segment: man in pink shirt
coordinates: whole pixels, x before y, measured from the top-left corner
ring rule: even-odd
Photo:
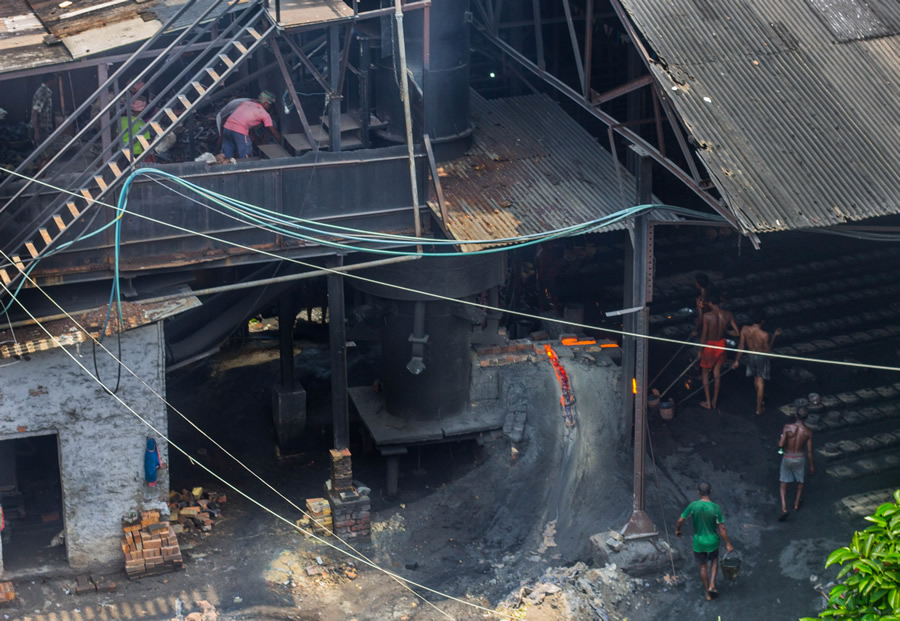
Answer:
[[[275,99],[274,95],[267,91],[262,91],[256,101],[247,100],[241,103],[230,114],[224,124],[222,146],[225,158],[248,158],[252,152],[252,146],[249,136],[249,132],[251,128],[261,124],[269,130],[276,140],[280,141],[281,137],[278,131],[274,128],[271,117],[268,112]]]

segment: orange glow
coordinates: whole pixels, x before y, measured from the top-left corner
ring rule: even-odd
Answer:
[[[562,345],[566,346],[585,345],[592,345],[596,344],[596,339],[591,338],[579,339],[576,337],[564,337],[561,341]]]
[[[618,348],[618,345],[614,343],[605,343],[600,345],[601,348]]]
[[[637,387],[636,378],[633,378],[632,380],[632,384],[633,394],[637,394]]]

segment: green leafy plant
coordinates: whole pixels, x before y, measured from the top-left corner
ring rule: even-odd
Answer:
[[[894,501],[881,505],[873,515],[864,518],[872,524],[863,531],[855,532],[849,546],[840,548],[831,553],[826,562],[826,567],[836,564],[841,566],[836,585],[831,589],[828,599],[828,606],[815,618],[805,618],[800,621],[813,621],[817,619],[851,619],[863,621],[900,621],[900,490],[895,490]]]

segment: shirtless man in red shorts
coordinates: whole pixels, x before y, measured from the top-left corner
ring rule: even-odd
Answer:
[[[739,336],[739,330],[732,313],[721,308],[721,296],[716,292],[708,292],[708,299],[709,311],[704,314],[701,338],[701,343],[718,347],[726,347],[725,335],[729,325],[732,329],[730,335]],[[726,358],[726,352],[721,349],[715,349],[708,347],[702,347],[698,354],[702,371],[702,379],[706,400],[701,406],[707,409],[716,409],[720,389],[720,380],[721,370]],[[709,375],[712,369],[714,376],[714,386],[712,399],[710,398]]]

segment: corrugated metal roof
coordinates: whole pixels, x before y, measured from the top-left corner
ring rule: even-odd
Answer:
[[[722,196],[748,231],[763,232],[825,226],[900,212],[900,36],[839,43],[814,5],[807,2],[746,2],[742,0],[620,0],[658,59],[651,71],[672,98],[680,117],[701,147],[697,152]]]
[[[472,147],[464,157],[441,165],[439,173],[448,211],[448,231],[457,239],[498,239],[531,234],[590,221],[635,204],[636,191],[634,178],[627,170],[621,169],[622,195],[611,155],[581,126],[546,94],[487,100],[472,91],[471,106],[475,128]],[[653,218],[673,221],[678,218],[667,212],[656,211]],[[624,221],[611,226],[608,230],[625,229]],[[463,251],[477,250],[481,246],[465,245]]]

